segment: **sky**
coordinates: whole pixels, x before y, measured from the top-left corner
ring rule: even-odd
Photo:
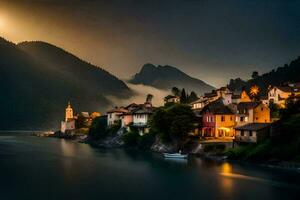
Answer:
[[[247,1],[239,0],[119,0],[0,0],[0,36],[16,43],[23,41],[40,40],[59,46],[85,60],[101,67],[122,79],[126,79],[138,72],[143,64],[148,63],[159,65],[172,65],[192,76],[217,87],[227,84],[230,78],[240,77],[247,80],[254,70],[264,73],[272,69],[283,65],[300,56],[300,1],[294,0],[251,0]]]

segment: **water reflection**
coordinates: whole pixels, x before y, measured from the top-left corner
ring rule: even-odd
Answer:
[[[234,173],[232,170],[232,166],[231,164],[226,162],[227,163],[223,163],[221,167],[221,172],[219,174],[222,176],[230,178],[243,179],[247,180],[260,181],[267,181],[267,180],[260,178],[251,176],[241,175],[243,174]]]
[[[12,140],[3,141],[0,137],[0,152],[11,153],[6,156],[0,156],[0,171],[6,172],[1,174],[0,191],[1,199],[41,199],[45,200],[62,199],[137,199],[151,200],[156,199],[170,199],[174,200],[191,199],[297,199],[299,195],[300,175],[296,173],[279,173],[273,169],[263,169],[253,166],[224,162],[215,162],[190,156],[187,160],[165,160],[161,154],[157,154],[117,149],[96,149],[84,144],[80,144],[73,141],[44,138],[18,136]]]

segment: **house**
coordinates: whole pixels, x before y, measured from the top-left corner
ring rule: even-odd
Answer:
[[[192,110],[197,111],[195,110],[200,110],[206,105],[209,103],[209,100],[206,99],[202,97],[199,98],[199,99],[191,103],[190,104],[190,105],[192,109]]]
[[[131,124],[133,123],[133,116],[132,112],[128,111],[128,112],[121,113],[123,114],[120,116],[121,123],[121,127],[127,127]]]
[[[233,128],[235,129],[235,137],[234,142],[239,143],[256,143],[261,141],[268,137],[270,134],[270,128],[271,124],[269,123],[250,123],[245,125]]]
[[[232,92],[226,87],[222,87],[216,90],[212,90],[212,92],[210,93],[206,93],[197,100],[189,104],[191,105],[191,106],[194,111],[199,110],[200,110],[206,105],[221,98],[223,102],[224,105],[228,105],[232,103]]]
[[[226,87],[222,87],[217,90],[216,91],[217,95],[220,99],[221,96],[224,105],[228,105],[232,103],[232,96],[233,94],[231,90],[230,90]]]
[[[272,102],[276,104],[281,108],[285,108],[286,104],[286,100],[292,95],[300,95],[300,87],[298,87],[298,85],[289,84],[291,85],[282,86],[278,86],[270,87],[268,93],[268,102],[270,103]]]
[[[269,123],[271,122],[270,115],[270,110],[268,106],[261,102],[242,102],[238,104],[236,108],[236,117],[235,115],[236,126],[241,126],[250,123]]]
[[[65,110],[65,120],[63,121],[61,121],[61,130],[60,130],[62,133],[66,133],[64,132],[75,130],[75,120],[73,112],[73,109],[70,102],[68,102],[68,105],[66,109]]]
[[[111,110],[107,111],[107,123],[108,127],[119,123],[121,119],[121,117],[123,114],[128,112],[129,111],[122,107],[119,108],[117,107]]]
[[[201,112],[202,118],[202,136],[205,137],[213,137],[217,138],[222,137],[222,138],[227,137],[233,138],[234,134],[234,132],[233,128],[235,124],[234,118],[235,116],[233,112],[228,106],[224,105],[224,104],[221,99],[218,100],[210,103],[203,108]]]
[[[164,98],[164,102],[165,104],[170,103],[179,103],[180,102],[180,98],[177,96],[171,95],[169,95]]]
[[[242,102],[251,102],[251,99],[245,90],[244,90],[240,92],[234,92],[232,95],[232,103],[234,104],[238,104]]]
[[[150,118],[153,113],[153,107],[148,107],[141,105],[140,107],[132,112],[133,118],[133,127],[137,128],[138,131],[140,135],[144,135],[144,134],[149,132],[150,126],[149,128],[148,122]]]

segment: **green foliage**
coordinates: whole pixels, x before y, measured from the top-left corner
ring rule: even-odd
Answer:
[[[280,110],[279,106],[271,101],[269,104],[271,118],[279,118],[280,116]]]
[[[252,79],[255,79],[259,77],[259,73],[257,71],[253,71],[252,76],[251,75]]]
[[[107,119],[104,117],[98,117],[93,120],[93,121],[88,134],[91,138],[96,140],[104,138],[107,136]]]
[[[193,90],[189,96],[188,100],[188,104],[189,103],[193,102],[197,100],[198,100],[198,96],[197,95]]]
[[[189,106],[181,104],[174,104],[174,105],[162,107],[158,108],[153,115],[150,122],[151,128],[151,132],[160,135],[161,139],[165,141],[166,142],[170,141],[173,139],[177,140],[181,140],[181,141],[185,139],[190,131],[194,128],[193,124],[195,120],[195,117],[193,112]]]
[[[180,96],[181,94],[180,95],[180,91],[177,87],[173,87],[172,90],[172,94],[175,96]]]
[[[231,79],[228,88],[232,90],[241,90],[242,87],[245,87],[248,92],[250,88],[253,85],[257,85],[261,90],[261,95],[266,95],[268,90],[269,85],[274,85],[278,86],[286,82],[299,82],[300,80],[300,56],[288,64],[283,65],[285,66],[279,67],[269,72],[261,75],[256,76],[256,74],[255,73],[255,77],[247,81],[243,81],[243,80],[239,78],[235,79]]]
[[[140,136],[137,130],[132,130],[128,132],[123,135],[122,138],[126,146],[135,147],[137,147],[139,138]]]
[[[125,133],[122,138],[126,146],[129,147],[139,148],[140,149],[145,150],[149,149],[154,142],[155,140],[155,134],[150,133],[146,134],[142,135],[144,136],[139,135],[138,131],[135,127],[131,127],[129,132]]]
[[[149,133],[148,134],[144,134],[143,136],[138,137],[138,147],[141,149],[145,150],[150,148],[155,141],[155,134]]]
[[[107,128],[107,133],[110,135],[115,135],[121,127],[121,121],[119,120],[118,119],[117,123],[116,123],[112,125]]]
[[[185,89],[183,88],[181,92],[180,98],[180,102],[183,103],[187,103],[187,95]]]

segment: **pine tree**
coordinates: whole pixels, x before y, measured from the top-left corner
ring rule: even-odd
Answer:
[[[180,102],[183,103],[187,103],[187,97],[184,87],[181,92],[180,98]]]

